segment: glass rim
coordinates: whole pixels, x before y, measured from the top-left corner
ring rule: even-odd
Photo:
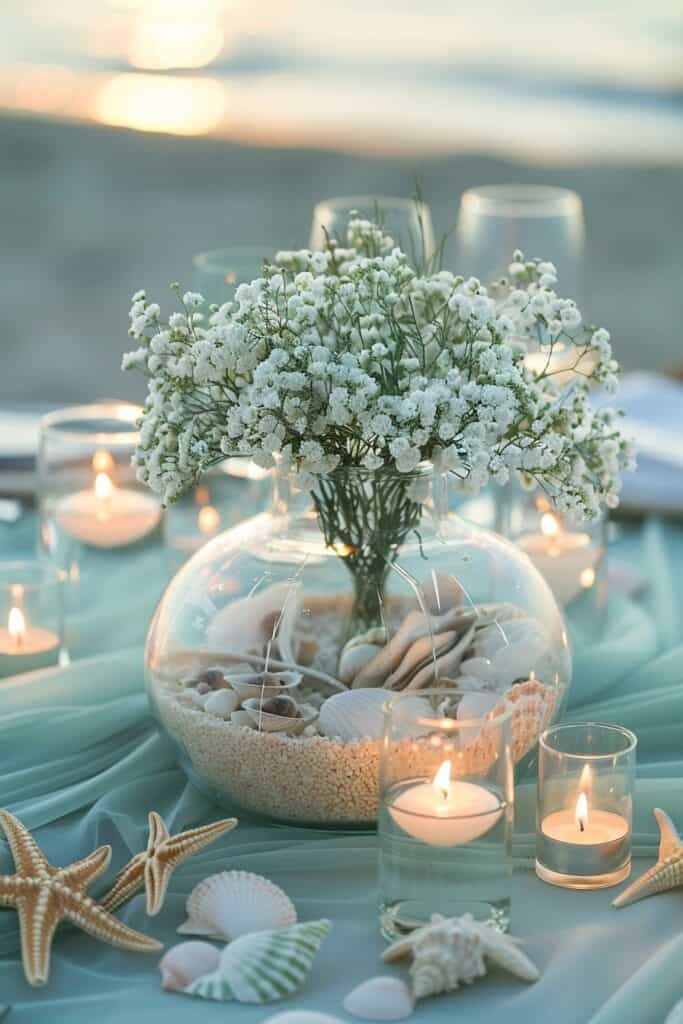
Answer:
[[[461,209],[467,212],[495,214],[523,217],[538,217],[552,215],[572,216],[582,212],[582,202],[578,193],[570,189],[554,186],[526,184],[503,184],[495,185],[477,186],[463,191],[461,198]]]
[[[589,760],[606,760],[624,756],[636,750],[638,740],[636,735],[632,730],[615,723],[588,721],[590,722],[564,723],[559,723],[548,728],[541,733],[538,740],[539,747],[551,754],[561,757],[584,761]],[[590,728],[621,736],[627,743],[622,749],[608,753],[596,753],[588,752],[578,753],[566,752],[553,745],[551,741],[553,737],[562,732],[567,732]]]
[[[121,400],[110,400],[79,405],[66,406],[52,411],[42,416],[39,424],[41,440],[47,435],[53,434],[63,438],[84,443],[91,442],[95,444],[111,445],[136,444],[139,437],[137,422],[143,412],[142,406]],[[69,424],[79,421],[84,422],[90,420],[94,422],[108,420],[131,424],[136,429],[130,430],[81,430],[69,429]]]
[[[200,251],[192,255],[192,265],[198,270],[220,273],[232,269],[234,264],[239,261],[240,255],[252,255],[259,254],[260,263],[268,259],[268,252],[272,253],[271,258],[279,251],[278,247],[273,248],[271,243],[262,243],[264,244],[247,243]]]
[[[64,571],[49,563],[37,560],[22,559],[0,560],[0,592],[9,591],[14,587],[21,586],[23,591],[34,591],[57,584],[62,584],[65,577]],[[5,574],[9,577],[13,572],[18,576],[24,574],[35,577],[26,581],[18,578],[4,580]]]
[[[460,691],[453,687],[438,687],[410,690],[408,689],[389,695],[381,710],[384,716],[385,730],[395,708],[405,701],[422,697],[439,696],[447,697],[459,693],[462,697],[467,693],[487,694],[498,698],[496,706],[504,709],[493,718],[488,716],[458,720],[436,715],[430,716],[414,714],[415,726],[426,727],[431,725],[445,733],[454,733],[465,728],[497,726],[509,721],[514,709],[514,704],[502,695],[493,694],[492,691],[479,688]]]

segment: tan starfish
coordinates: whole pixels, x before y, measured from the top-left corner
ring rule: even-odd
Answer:
[[[655,807],[654,812],[660,831],[660,843],[657,863],[625,889],[613,902],[613,906],[622,907],[654,894],[683,885],[683,845],[669,816],[661,809]]]
[[[237,818],[226,819],[171,836],[162,818],[155,812],[149,812],[149,836],[146,850],[133,857],[117,876],[113,887],[100,902],[107,911],[114,910],[144,887],[146,892],[148,915],[156,915],[161,910],[171,875],[177,865],[238,825]]]
[[[0,809],[0,824],[7,838],[15,862],[16,874],[0,876],[0,906],[15,907],[19,918],[23,967],[28,983],[33,986],[45,984],[49,975],[51,944],[56,929],[62,919],[68,921],[94,937],[120,948],[137,951],[156,951],[163,947],[158,941],[128,927],[114,917],[87,895],[86,889],[109,865],[112,849],[108,846],[100,847],[84,859],[60,868],[51,866],[28,830],[9,812]]]

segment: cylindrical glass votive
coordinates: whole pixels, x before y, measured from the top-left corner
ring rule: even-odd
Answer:
[[[631,861],[632,804],[635,775],[636,735],[621,726],[601,723],[555,725],[540,737],[537,801],[536,872],[539,878],[554,885],[576,889],[597,889],[616,885],[629,876]]]
[[[140,437],[136,424],[141,411],[137,406],[120,402],[101,402],[95,404],[65,408],[49,414],[42,419],[38,464],[38,493],[40,509],[40,547],[53,563],[68,574],[70,590],[90,572],[104,567],[107,555],[137,545],[156,535],[162,518],[159,498],[137,480],[130,460]]]
[[[192,284],[194,289],[203,295],[207,302],[220,305],[232,299],[239,284],[248,283],[261,276],[264,259],[274,257],[277,247],[264,243],[259,245],[234,245],[226,248],[198,253],[192,257]]]
[[[0,678],[56,665],[60,661],[64,652],[64,627],[62,575],[54,566],[46,563],[24,561],[0,562]]]
[[[500,497],[502,512],[498,525],[502,532],[516,543],[528,556],[547,581],[559,604],[571,611],[570,620],[575,640],[593,641],[604,625],[607,595],[606,568],[607,532],[607,518],[605,514],[598,519],[577,525],[570,522],[553,506],[545,495],[536,491],[526,491],[513,483]]]
[[[171,569],[176,570],[182,562],[220,532],[227,530],[242,520],[264,511],[268,504],[272,491],[271,474],[247,458],[231,458],[203,475],[193,488],[167,509],[165,520],[165,540]]]
[[[383,935],[390,940],[429,921],[433,912],[451,916],[467,913],[505,929],[509,923],[511,863],[510,849],[514,802],[513,770],[510,743],[511,705],[499,702],[493,714],[491,693],[440,688],[413,693],[405,692],[390,699],[385,708],[385,728],[380,763],[380,808],[378,821],[380,925]]]

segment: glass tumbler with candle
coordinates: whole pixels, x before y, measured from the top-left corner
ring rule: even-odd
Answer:
[[[407,691],[394,697],[385,705],[385,727],[380,759],[379,865],[380,929],[389,940],[428,922],[434,912],[453,917],[467,912],[504,930],[509,924],[511,864],[510,850],[514,802],[513,762],[511,752],[511,703],[498,701],[489,691],[462,691],[446,686],[416,693]]]
[[[337,240],[341,246],[346,245],[349,220],[360,218],[373,221],[381,225],[383,229],[403,251],[410,255],[411,259],[417,266],[426,265],[434,257],[436,250],[430,207],[424,202],[406,197],[360,195],[331,198],[320,201],[314,208],[309,245],[312,250],[321,249],[326,235]]]
[[[0,563],[0,677],[6,677],[55,665],[64,658],[64,628],[62,574],[53,565],[36,562],[14,561]]]
[[[552,727],[543,733],[539,742],[539,762],[537,800],[536,873],[543,881],[570,889],[596,889],[615,886],[630,874],[632,803],[635,775],[636,735],[621,726],[603,723],[573,723]]]
[[[121,402],[102,402],[94,404],[70,407],[50,413],[41,422],[38,468],[38,493],[40,508],[40,548],[57,567],[67,573],[69,598],[87,597],[87,580],[101,578],[99,570],[110,571],[108,559],[113,551],[117,555],[158,535],[162,515],[159,499],[137,480],[131,458],[139,439],[137,420],[142,410],[137,406]]]

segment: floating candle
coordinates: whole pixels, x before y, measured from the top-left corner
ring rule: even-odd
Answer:
[[[6,627],[0,627],[0,676],[7,676],[46,667],[58,663],[60,640],[58,635],[51,630],[28,625],[24,612],[17,606],[12,606],[9,612]]]
[[[405,832],[430,845],[439,846],[454,846],[469,843],[487,833],[500,819],[502,812],[500,798],[481,785],[451,779],[451,762],[447,760],[442,763],[433,780],[413,784],[402,790],[388,808],[393,819]]]
[[[152,531],[159,522],[161,514],[158,500],[151,495],[135,490],[117,487],[110,474],[115,466],[108,452],[96,451],[92,463],[95,475],[93,488],[65,496],[57,502],[55,518],[59,526],[71,536],[91,546],[103,548],[121,547],[138,541]]]

